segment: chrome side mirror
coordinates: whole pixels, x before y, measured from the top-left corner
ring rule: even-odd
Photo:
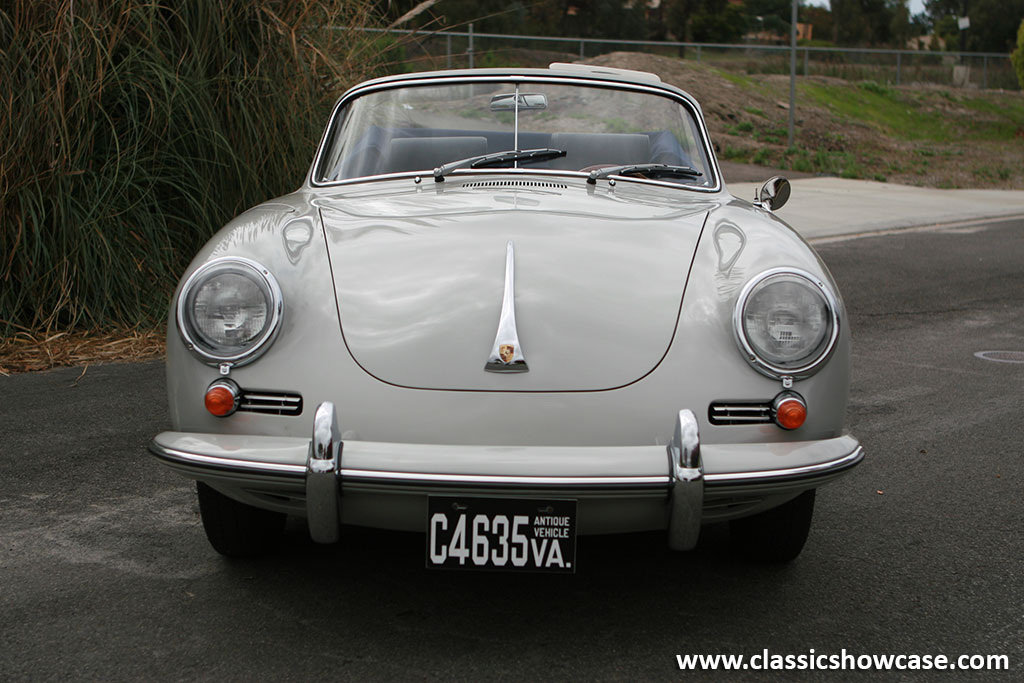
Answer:
[[[764,183],[755,197],[754,204],[770,211],[774,211],[780,208],[787,202],[790,197],[791,191],[791,184],[785,177],[779,176],[774,176]]]

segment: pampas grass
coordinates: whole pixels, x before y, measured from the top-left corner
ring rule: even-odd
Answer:
[[[223,222],[247,207],[299,186],[331,105],[344,88],[384,69],[380,38],[344,28],[375,24],[370,0],[78,0],[9,0],[0,11],[0,335],[48,339],[55,330],[151,326],[164,317],[169,294],[192,254]]]

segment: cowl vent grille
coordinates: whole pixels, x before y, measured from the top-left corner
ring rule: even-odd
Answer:
[[[528,187],[554,189],[568,189],[567,185],[559,183],[540,181],[512,180],[491,180],[489,181],[478,181],[467,183],[463,186],[468,188],[475,187]]]

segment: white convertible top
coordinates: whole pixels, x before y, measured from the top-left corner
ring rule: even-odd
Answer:
[[[583,75],[594,75],[615,76],[629,80],[647,81],[657,83],[663,82],[657,74],[643,71],[595,65],[579,63],[554,62],[549,65],[549,69],[564,72],[574,72]]]

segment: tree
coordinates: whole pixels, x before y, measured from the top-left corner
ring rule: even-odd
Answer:
[[[689,26],[691,17],[701,6],[700,0],[666,0],[667,9],[664,16],[667,29],[674,39],[678,41],[686,41],[689,37]]]
[[[524,34],[527,22],[527,7],[525,3],[517,0],[504,3],[498,7],[483,6],[475,0],[442,0],[428,7],[403,24],[400,28],[425,28],[431,30],[447,29],[464,30],[468,22],[474,22],[476,31],[480,32],[511,33]],[[380,0],[380,12],[390,21],[394,21],[419,5],[422,0]],[[542,4],[550,5],[554,3],[547,2]]]
[[[1019,20],[1024,17],[1024,0],[925,0],[925,10],[937,34],[945,39],[949,50],[959,50],[962,40],[965,51],[1010,52],[1015,44],[1015,31]],[[970,19],[970,27],[961,33],[955,19],[965,16]]]
[[[931,33],[931,26],[925,12],[922,12],[911,17],[911,36],[924,36]]]
[[[834,25],[832,12],[827,8],[815,6],[799,7],[799,15],[801,23],[807,23],[813,25],[813,38],[816,40],[829,40],[833,37],[834,31]]]
[[[859,0],[831,0],[830,4],[833,17],[833,43],[845,45],[866,43],[870,32],[869,27]]]
[[[1024,18],[1024,0],[972,0],[968,14],[972,26],[966,31],[968,50],[975,51],[1008,53],[1013,49],[1017,41],[1015,27],[1019,19]]]
[[[776,16],[788,22],[791,16],[791,0],[747,0],[744,3],[744,9],[748,16]]]
[[[571,4],[575,9],[575,13],[565,12],[562,35],[595,38],[638,39],[645,39],[647,35],[646,14],[646,2],[625,3],[620,0],[574,0]]]
[[[691,20],[691,27],[692,39],[697,42],[722,43],[730,43],[737,42],[747,30],[747,21],[743,11],[738,6],[730,4],[725,0],[705,0],[702,7],[693,16]]]
[[[904,48],[912,35],[916,35],[912,26],[909,8],[907,4],[907,0],[898,0],[890,4],[889,30],[890,42],[894,47],[900,48]]]
[[[782,36],[788,36],[791,30],[790,25],[792,3],[791,0],[747,0],[744,4],[744,11],[748,18],[748,22],[752,29]]]
[[[959,31],[956,18],[950,15],[946,15],[938,19],[933,22],[933,34],[943,41],[947,50],[953,51],[958,49],[959,45]]]
[[[893,45],[902,48],[910,34],[908,0],[831,0],[834,25],[833,34],[835,42],[846,45]]]

